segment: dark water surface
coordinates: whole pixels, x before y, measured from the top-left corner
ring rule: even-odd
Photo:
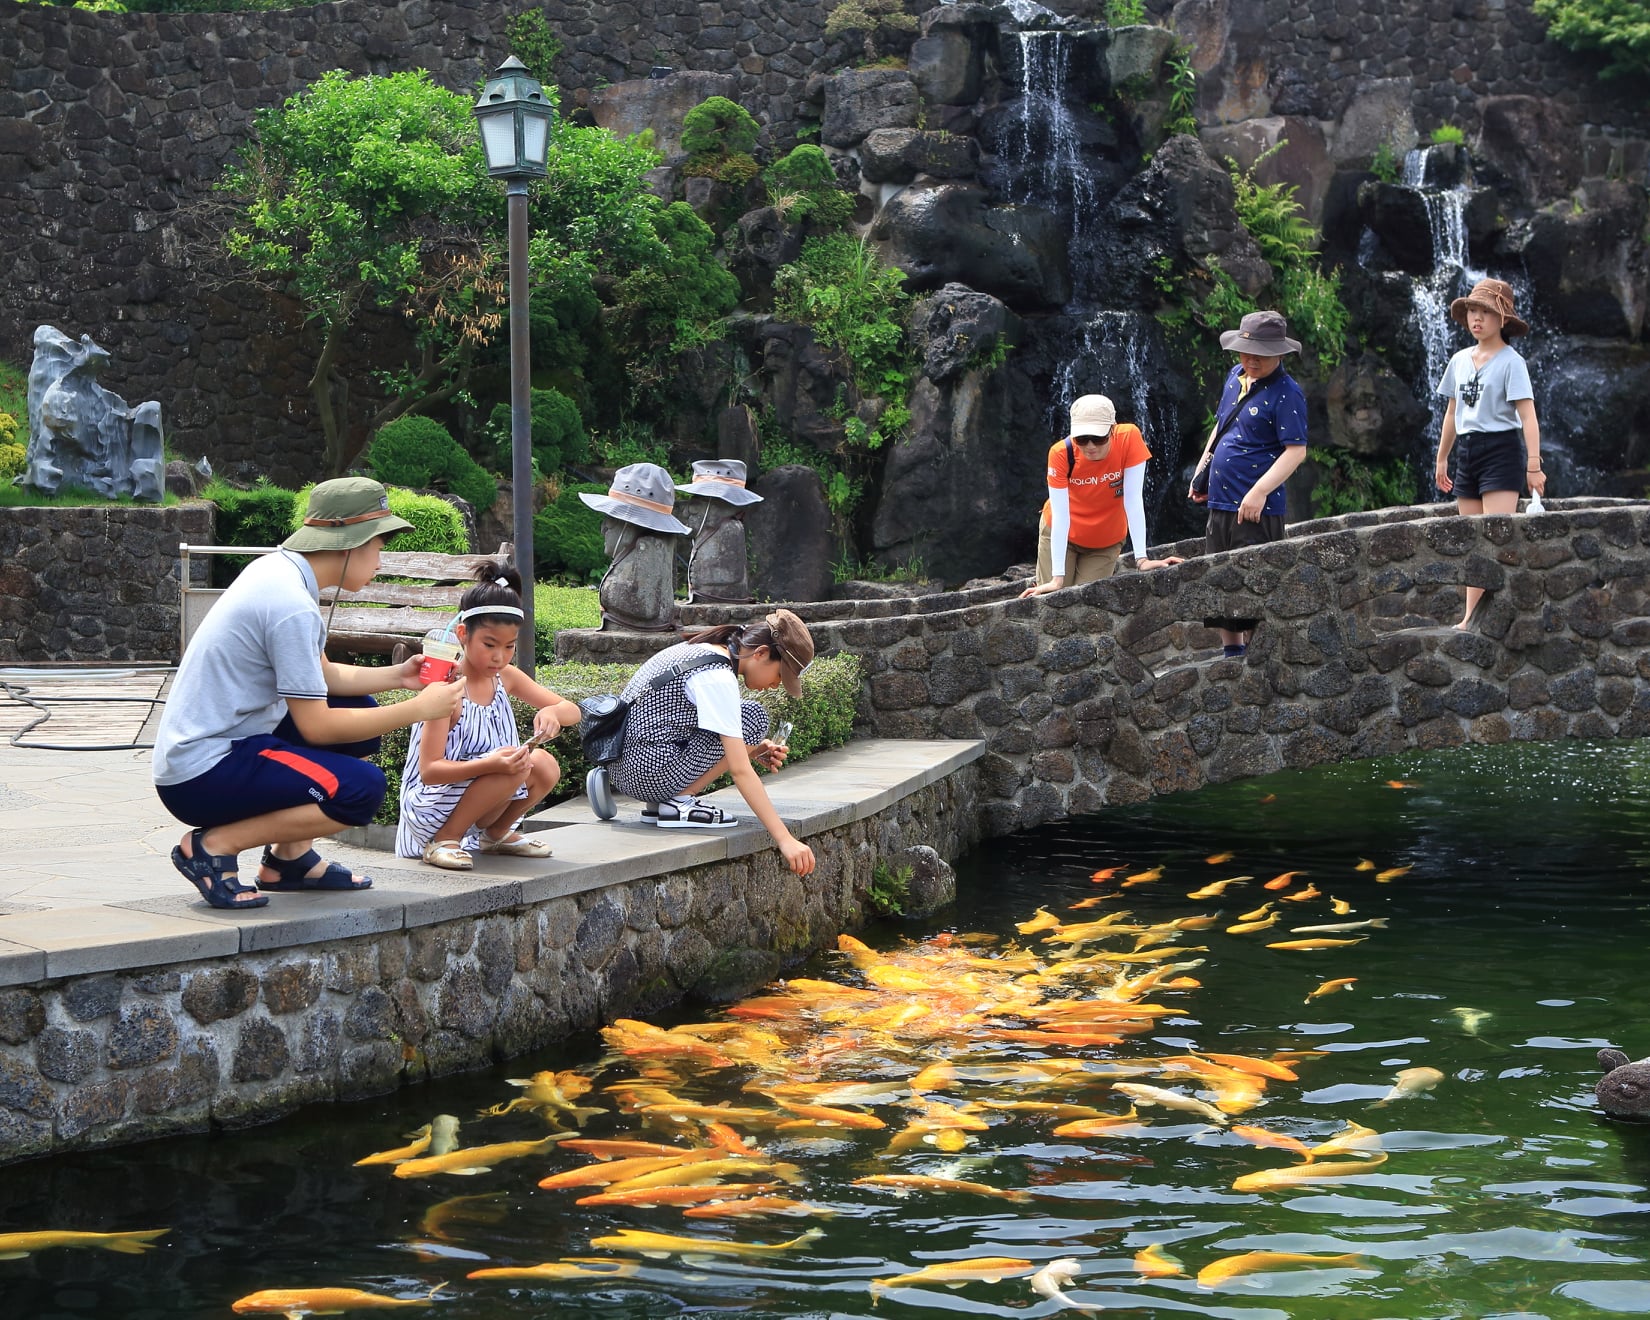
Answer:
[[[230,1136],[176,1140],[0,1169],[0,1230],[172,1228],[148,1256],[57,1250],[0,1263],[0,1296],[6,1317],[227,1316],[233,1300],[260,1288],[349,1286],[410,1299],[451,1281],[419,1315],[646,1317],[726,1312],[758,1317],[1046,1316],[1062,1311],[1021,1279],[893,1289],[873,1305],[868,1281],[966,1257],[1077,1258],[1074,1300],[1143,1315],[1346,1319],[1650,1314],[1650,1128],[1604,1122],[1594,1110],[1595,1051],[1606,1043],[1650,1055],[1650,745],[1615,743],[1481,749],[1280,774],[1054,827],[984,846],[959,867],[960,903],[934,920],[883,925],[865,936],[880,951],[947,932],[990,932],[1041,954],[1051,947],[1012,928],[1042,904],[1072,923],[1127,908],[1139,925],[1219,910],[1219,927],[1179,935],[1202,987],[1149,995],[1176,1012],[1117,1047],[1059,1051],[1091,1060],[1159,1057],[1197,1050],[1254,1056],[1308,1049],[1296,1082],[1268,1081],[1263,1102],[1235,1120],[1320,1143],[1352,1120],[1378,1130],[1388,1160],[1351,1181],[1257,1193],[1233,1192],[1235,1177],[1297,1161],[1179,1113],[1141,1108],[1146,1125],[1106,1139],[1053,1137],[1055,1119],[996,1110],[964,1150],[880,1154],[913,1112],[892,1102],[871,1107],[889,1126],[810,1145],[751,1129],[750,1138],[802,1167],[806,1184],[785,1191],[834,1217],[694,1221],[674,1209],[581,1209],[577,1192],[538,1190],[538,1178],[586,1162],[564,1151],[518,1159],[479,1176],[403,1180],[351,1163],[443,1112],[462,1118],[464,1145],[538,1137],[548,1129],[533,1113],[478,1119],[478,1111],[518,1093],[505,1082],[540,1068],[573,1068],[597,1080],[585,1103],[613,1104],[599,1087],[636,1074],[628,1060],[599,1067],[600,1042]],[[624,1228],[773,1244],[817,1226],[818,1240],[770,1259],[646,1259],[624,1280],[526,1285],[465,1280],[471,1268],[616,1254],[589,1247],[590,1238]],[[1201,1288],[1191,1276],[1215,1259],[1249,1251],[1360,1255],[1360,1266],[1272,1270]],[[1123,1099],[1094,1078],[1054,1089],[985,1084],[931,1093],[936,1101],[1052,1099],[1123,1113]],[[850,1184],[869,1173],[929,1173],[1036,1193],[1024,1204],[956,1193],[896,1195]],[[1269,897],[1260,882],[1297,869],[1326,896],[1282,905],[1284,926],[1236,937],[1222,928]],[[1312,952],[1267,949],[1293,926],[1379,917],[1390,923],[1355,946]],[[881,1070],[853,1055],[851,1079],[906,1076],[960,1048],[960,1034],[887,1050]],[[697,1101],[766,1104],[740,1088],[748,1071],[703,1071],[677,1090]],[[1445,1078],[1431,1094],[1370,1109],[1400,1068],[1437,1067]],[[1112,887],[1090,883],[1096,868],[1166,872],[1087,912],[1068,905]],[[671,1140],[618,1110],[591,1120],[586,1135]],[[1186,1265],[1190,1276],[1142,1279],[1133,1256],[1154,1242]],[[449,1197],[489,1195],[432,1236],[426,1212]],[[1256,877],[1215,900],[1190,901],[1188,891],[1239,873]],[[1001,1044],[968,1060],[1037,1059],[1038,1046]],[[1302,1002],[1322,979],[1358,977],[1353,990]],[[807,974],[862,983],[834,954]],[[1357,863],[1411,870],[1383,885]],[[1190,1095],[1188,1078],[1140,1078]],[[1352,915],[1331,915],[1329,895],[1352,903]]]

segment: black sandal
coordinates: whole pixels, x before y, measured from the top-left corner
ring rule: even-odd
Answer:
[[[171,859],[177,870],[194,885],[209,906],[225,910],[262,907],[268,903],[268,897],[258,893],[256,888],[241,884],[235,871],[238,860],[235,855],[215,855],[207,852],[202,841],[206,829],[194,829],[189,836],[191,855],[184,855],[181,843],[172,850]]]
[[[260,876],[256,887],[267,892],[327,891],[355,891],[370,888],[373,882],[370,877],[363,877],[358,884],[352,871],[340,863],[330,861],[319,875],[312,876],[308,873],[323,860],[313,848],[297,859],[280,859],[271,848],[265,848],[261,864],[275,871],[279,878],[275,881],[266,881]]]

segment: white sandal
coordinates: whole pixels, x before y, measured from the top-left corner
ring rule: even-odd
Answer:
[[[427,864],[443,869],[452,870],[469,870],[473,868],[473,860],[470,854],[455,842],[450,840],[434,840],[423,849],[420,859]]]
[[[730,828],[739,825],[739,818],[724,812],[719,808],[691,796],[667,802],[645,806],[642,814],[644,822],[651,822],[663,828]]]
[[[549,857],[552,851],[549,845],[542,840],[512,830],[513,837],[497,841],[483,831],[480,851],[485,854],[494,854],[518,857],[538,858]]]

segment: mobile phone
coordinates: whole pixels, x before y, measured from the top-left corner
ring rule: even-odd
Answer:
[[[530,750],[539,747],[550,740],[557,735],[546,732],[533,735],[526,743],[525,747]]]
[[[792,721],[782,721],[773,736],[773,741],[780,746],[788,747],[788,743],[794,726]]]

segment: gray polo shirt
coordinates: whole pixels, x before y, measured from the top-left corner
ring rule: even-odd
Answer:
[[[253,561],[214,606],[190,642],[168,696],[153,750],[153,774],[156,785],[175,785],[197,777],[219,763],[236,739],[272,732],[287,712],[287,698],[326,699],[327,693],[322,663],[325,635],[317,581],[309,563],[300,555],[282,549]]]
[[[1520,400],[1534,398],[1531,382],[1525,360],[1510,347],[1503,347],[1480,369],[1473,368],[1470,347],[1453,355],[1435,391],[1438,396],[1456,399],[1454,422],[1457,433],[1515,430],[1522,426],[1515,404]]]

